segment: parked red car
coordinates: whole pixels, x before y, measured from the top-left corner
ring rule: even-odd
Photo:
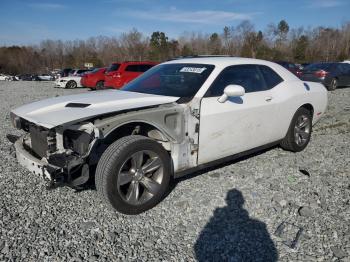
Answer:
[[[132,62],[126,61],[128,62],[116,63],[112,63],[108,69],[106,70],[105,77],[104,87],[107,88],[113,88],[118,89],[122,87],[124,85],[140,75],[152,67],[156,65],[156,63],[152,62],[144,61],[146,62]]]
[[[91,72],[83,75],[81,78],[81,85],[88,88],[93,89],[104,89],[105,73],[107,69],[108,68],[97,68]]]

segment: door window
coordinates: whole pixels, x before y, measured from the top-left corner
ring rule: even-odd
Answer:
[[[239,85],[245,88],[245,92],[247,93],[263,91],[268,89],[265,82],[264,78],[257,65],[239,65],[235,66],[231,66],[224,69],[219,75],[207,92],[205,96],[208,97],[214,97],[221,96],[226,86],[231,85]]]

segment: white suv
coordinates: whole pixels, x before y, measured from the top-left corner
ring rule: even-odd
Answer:
[[[19,163],[35,173],[44,176],[55,186],[60,185],[77,186],[86,182],[90,176],[94,176],[97,189],[106,200],[118,211],[128,214],[136,214],[151,208],[161,201],[168,187],[171,177],[178,177],[204,167],[277,144],[287,150],[298,152],[306,147],[310,139],[312,127],[325,112],[327,104],[327,92],[324,86],[318,83],[304,82],[278,64],[261,60],[225,57],[197,57],[170,61],[156,66],[128,84],[120,90],[109,90],[54,98],[32,103],[11,111],[11,119],[14,126],[27,132],[25,136],[19,138],[15,144]],[[93,165],[97,165],[96,174],[90,171]]]

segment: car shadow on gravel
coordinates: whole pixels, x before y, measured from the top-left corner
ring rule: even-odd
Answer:
[[[278,260],[278,254],[275,246],[267,230],[266,226],[263,222],[250,218],[248,212],[243,208],[244,200],[241,192],[236,189],[232,189],[227,193],[226,200],[227,206],[215,209],[213,216],[200,234],[194,246],[195,254],[198,261],[263,261],[265,262]]]

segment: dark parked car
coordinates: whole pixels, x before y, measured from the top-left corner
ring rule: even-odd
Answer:
[[[21,74],[23,75],[19,75],[18,78],[19,80],[26,81],[31,81],[35,80],[35,77],[37,76],[30,74]]]
[[[302,63],[301,65],[303,69],[311,64],[309,63]]]
[[[62,77],[65,77],[69,75],[69,73],[73,70],[70,68],[66,68],[62,70],[61,70],[59,74],[61,78]]]
[[[350,86],[350,64],[342,63],[316,63],[308,66],[304,68],[303,73],[301,79],[306,81],[321,82],[326,86],[328,90],[334,90],[338,87],[343,86]]]
[[[296,64],[284,61],[278,61],[275,63],[279,64],[284,67],[297,76],[300,77],[302,73],[301,69]]]

